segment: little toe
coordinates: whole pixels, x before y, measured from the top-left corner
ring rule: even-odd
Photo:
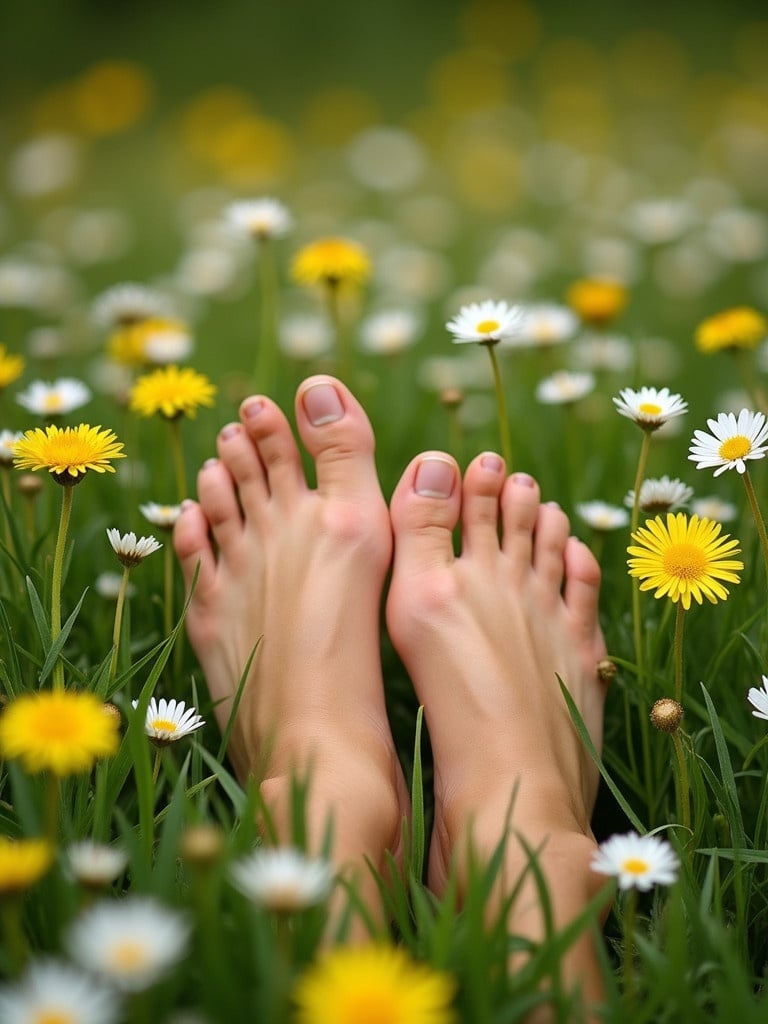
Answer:
[[[364,410],[344,384],[330,376],[318,375],[305,381],[298,390],[296,400],[296,415],[299,432],[306,448],[315,461],[318,492],[329,497],[338,497],[344,500],[357,496],[369,496],[372,490],[380,492],[374,460],[374,437],[372,428]]]
[[[197,490],[202,511],[209,524],[215,541],[223,553],[240,539],[242,533],[242,515],[233,478],[225,463],[218,459],[209,459],[203,465],[198,475]]]
[[[570,532],[570,524],[567,516],[556,502],[547,502],[540,507],[534,532],[534,547],[533,562],[536,573],[545,586],[554,590],[559,594],[565,571],[565,548]]]
[[[601,576],[600,566],[588,546],[574,537],[570,537],[566,543],[564,559],[565,563],[565,584],[563,594],[565,603],[581,635],[586,638],[592,638],[599,634],[598,606]],[[601,650],[597,652],[597,658],[603,656],[605,651],[604,643],[600,634]]]
[[[465,472],[462,491],[462,552],[481,553],[486,552],[499,553],[499,500],[504,481],[504,463],[500,456],[491,452],[478,455],[470,464]]]
[[[452,532],[458,521],[461,504],[460,474],[455,459],[441,452],[427,452],[414,459],[406,469],[393,494],[390,507],[391,518],[395,541],[394,573],[418,574],[429,569],[450,565],[454,560]]]
[[[240,408],[240,417],[246,431],[256,448],[263,472],[266,476],[266,485],[270,495],[279,501],[290,501],[307,489],[299,451],[287,418],[273,401],[263,396],[252,396],[244,401]],[[242,494],[241,499],[247,516],[249,513],[250,495]],[[254,499],[258,502],[261,497],[254,486]]]
[[[208,593],[214,584],[216,569],[216,559],[209,539],[209,523],[199,503],[187,499],[183,504],[173,532],[173,545],[181,567],[186,593],[189,591],[197,573],[195,594],[199,597]]]
[[[540,495],[538,483],[527,473],[515,473],[505,480],[501,495],[502,522],[503,526],[502,549],[511,558],[514,565],[521,571],[530,570],[533,554],[533,532],[540,505]]]

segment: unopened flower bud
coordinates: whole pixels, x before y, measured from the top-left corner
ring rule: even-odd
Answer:
[[[672,733],[678,729],[683,717],[683,708],[677,701],[671,698],[666,697],[658,700],[654,703],[650,713],[650,719],[653,725],[658,729],[665,732]]]
[[[616,664],[608,658],[602,658],[597,665],[597,673],[602,682],[609,683],[614,679],[618,671]]]
[[[453,409],[458,408],[464,400],[464,393],[461,389],[454,387],[446,387],[440,392],[439,399],[442,404],[448,408]]]
[[[43,486],[43,481],[38,475],[31,473],[25,473],[20,475],[17,481],[17,487],[19,492],[27,498],[34,498],[39,494]]]
[[[186,828],[180,838],[180,853],[183,860],[197,867],[206,868],[213,866],[221,857],[224,845],[222,830],[214,825],[206,824],[198,824]]]

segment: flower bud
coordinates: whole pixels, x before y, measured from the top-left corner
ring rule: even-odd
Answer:
[[[650,713],[650,719],[653,725],[661,731],[671,733],[676,732],[683,718],[683,708],[677,701],[671,698],[666,697],[658,699],[654,704]]]

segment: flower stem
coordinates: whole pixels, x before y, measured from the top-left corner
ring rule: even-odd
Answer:
[[[506,402],[497,356],[493,344],[485,345],[489,354],[493,373],[499,425],[501,449],[506,465],[507,474],[511,473],[512,461],[512,453]]]
[[[58,826],[60,795],[60,787],[59,778],[52,772],[48,772],[46,778],[45,824],[46,828],[46,836],[51,844],[55,847],[58,843]]]
[[[129,566],[124,566],[123,573],[118,593],[113,630],[113,644],[112,655],[110,664],[109,679],[110,684],[113,682],[116,676],[124,606],[127,590],[130,572]]]
[[[329,282],[326,289],[329,317],[334,331],[339,377],[350,386],[354,387],[354,352],[349,333],[343,321],[339,300],[339,287],[337,283]]]
[[[690,831],[691,827],[690,794],[686,758],[679,732],[677,728],[672,734],[672,741],[675,748],[679,791],[679,803],[678,810],[683,826]]]
[[[11,490],[10,473],[8,469],[4,467],[0,472],[0,480],[2,484],[2,491],[5,504],[5,524],[4,528],[6,545],[9,551],[13,553],[14,549],[12,535],[10,527],[11,505],[12,495]]]
[[[639,580],[632,577],[632,601],[635,654],[638,682],[642,688],[645,684],[644,661]],[[632,510],[630,530],[633,542],[638,527],[639,515],[639,503],[640,491],[644,477],[651,440],[651,431],[644,431],[643,440],[640,451],[635,481],[633,506]]]
[[[61,595],[64,554],[72,507],[72,485],[63,485],[62,492],[62,502],[57,539],[55,549],[52,576],[51,605],[51,640],[53,646],[61,632]],[[58,658],[53,669],[53,689],[64,690],[64,671],[62,659]]]
[[[166,541],[165,546],[164,573],[164,634],[166,638],[170,635],[173,627],[173,549],[171,544]]]
[[[768,579],[768,536],[766,532],[765,524],[751,479],[749,472],[746,469],[742,476],[750,505],[754,521],[757,529],[762,551],[767,577]]]
[[[768,400],[765,393],[760,385],[756,380],[756,376],[750,358],[744,350],[733,350],[742,384],[752,403],[763,413],[768,414]]]
[[[632,1003],[634,996],[634,932],[637,902],[637,891],[633,888],[627,892],[624,909],[624,919],[623,923],[624,939],[623,962],[624,995],[627,1002]]]
[[[674,671],[675,699],[678,703],[682,703],[683,678],[683,637],[684,631],[685,611],[682,602],[677,602],[675,629],[673,646],[674,658]]]
[[[178,502],[181,503],[187,496],[187,488],[185,464],[179,421],[179,417],[169,420],[171,431],[171,445],[177,484],[177,492]]]
[[[6,896],[0,899],[0,919],[2,923],[1,933],[3,940],[3,945],[9,963],[11,974],[15,975],[19,974],[26,960],[28,952],[27,941],[25,937],[21,919],[22,904],[20,899]]]
[[[274,383],[276,347],[276,329],[277,281],[273,247],[267,237],[259,239],[260,326],[255,379],[257,388],[264,393],[271,393]]]

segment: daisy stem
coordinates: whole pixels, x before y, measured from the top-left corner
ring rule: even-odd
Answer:
[[[72,507],[72,485],[62,485],[62,502],[57,539],[55,548],[52,575],[51,602],[51,642],[53,646],[61,632],[61,595],[64,554]],[[53,669],[53,689],[64,690],[64,671],[62,659],[58,658]]]
[[[48,772],[46,779],[45,824],[47,838],[52,845],[56,846],[58,842],[58,829],[60,786],[58,777],[52,772]]]
[[[156,750],[154,759],[152,780],[153,782],[153,786],[156,786],[160,771],[162,754],[159,746]]]
[[[28,947],[21,919],[22,899],[6,897],[0,900],[0,919],[2,926],[0,930],[3,940],[3,947],[6,952],[9,963],[11,975],[17,975],[23,967],[27,957]]]
[[[0,474],[0,479],[2,483],[2,490],[5,507],[5,535],[6,545],[9,551],[14,552],[13,544],[10,526],[11,504],[12,495],[11,491],[10,474],[8,469],[4,467]]]
[[[681,818],[683,826],[690,831],[691,827],[690,795],[686,757],[679,731],[677,728],[672,734],[672,741],[675,749],[677,764],[677,771],[679,790],[679,797],[678,812]]]
[[[768,400],[762,388],[756,381],[753,368],[746,352],[742,350],[736,350],[734,353],[736,357],[736,361],[742,384],[748,396],[757,409],[768,415]]]
[[[113,682],[116,676],[120,641],[124,606],[127,590],[130,572],[129,566],[124,566],[123,573],[117,598],[112,641],[112,653],[109,674],[109,684]]]
[[[335,337],[338,371],[339,377],[350,386],[354,386],[354,353],[351,339],[343,321],[339,300],[339,287],[337,283],[328,282],[326,292],[329,316]]]
[[[682,703],[683,678],[683,640],[685,616],[685,611],[682,602],[677,602],[675,629],[673,646],[674,658],[674,669],[675,699],[678,703]]]
[[[765,524],[748,469],[742,475],[742,476],[760,541],[766,572],[768,578],[768,536],[766,532]]]
[[[171,431],[171,444],[177,483],[177,493],[179,504],[187,497],[187,488],[185,463],[179,421],[179,417],[169,420]]]
[[[512,470],[512,453],[506,402],[499,365],[494,346],[489,343],[486,347],[490,357],[494,380],[499,425],[501,449],[506,465],[506,473],[509,474]]]
[[[264,237],[259,240],[260,328],[256,372],[256,386],[263,393],[270,394],[274,383],[276,345],[276,312],[277,282],[273,248],[268,238]]]
[[[449,426],[450,450],[456,459],[460,466],[463,464],[463,434],[462,427],[458,412],[458,408],[452,407],[448,409]]]
[[[632,888],[627,891],[624,907],[623,929],[624,933],[623,968],[624,992],[625,998],[628,1003],[632,1002],[634,995],[634,935],[637,901],[637,891]]]
[[[644,661],[639,580],[633,577],[632,582],[632,596],[635,654],[638,680],[641,686],[645,686]],[[634,535],[638,528],[640,491],[644,477],[651,440],[651,431],[644,431],[643,440],[640,451],[635,481],[634,496],[630,528],[633,542],[635,539]]]

